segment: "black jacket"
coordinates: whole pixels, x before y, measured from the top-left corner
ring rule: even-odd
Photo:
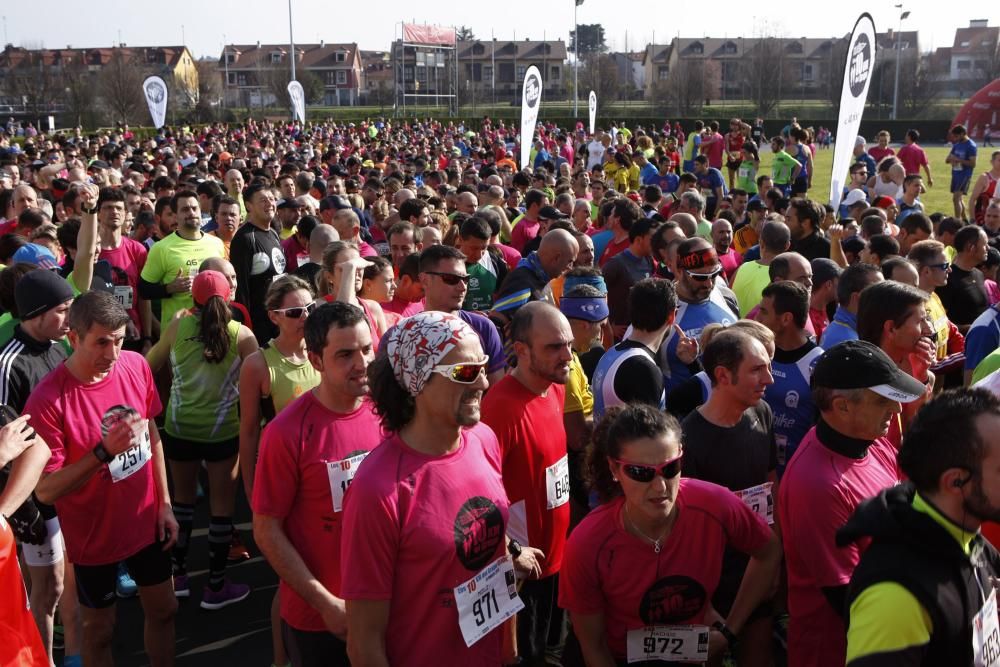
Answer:
[[[837,534],[837,543],[843,546],[864,537],[871,537],[872,541],[852,576],[847,595],[847,609],[864,590],[877,583],[894,582],[910,591],[930,615],[933,626],[930,642],[923,648],[922,665],[972,665],[972,620],[983,606],[980,588],[974,577],[978,577],[983,590],[988,595],[991,588],[990,576],[1000,574],[1000,554],[978,534],[973,538],[968,557],[952,535],[932,517],[911,507],[915,491],[909,483],[887,489],[862,503],[848,522]]]

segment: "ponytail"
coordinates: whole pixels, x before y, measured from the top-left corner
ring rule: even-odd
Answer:
[[[228,325],[231,320],[231,312],[228,303],[222,298],[218,296],[212,296],[200,310],[200,327],[199,336],[204,348],[203,355],[207,363],[221,363],[229,353],[230,341]]]

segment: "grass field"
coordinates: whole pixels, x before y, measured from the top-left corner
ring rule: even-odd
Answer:
[[[925,179],[926,193],[920,198],[928,214],[940,211],[951,216],[954,210],[950,190],[950,167],[944,161],[951,147],[924,145],[934,183],[934,187],[928,187]],[[820,149],[814,158],[815,170],[812,189],[808,193],[810,198],[823,204],[829,201],[831,171],[834,151],[832,147],[828,150]],[[974,178],[988,168],[989,163],[988,152],[994,149],[988,148],[980,153]],[[761,155],[760,173],[770,173],[773,154],[767,149]],[[899,146],[891,145],[894,150],[898,150]]]

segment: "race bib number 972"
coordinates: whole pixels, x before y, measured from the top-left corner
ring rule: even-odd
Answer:
[[[630,630],[627,635],[627,662],[658,661],[701,664],[708,660],[709,628],[701,625],[676,625],[674,626],[654,626]]]

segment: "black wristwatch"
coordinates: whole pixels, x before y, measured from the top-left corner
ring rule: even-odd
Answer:
[[[737,640],[737,636],[732,631],[724,622],[717,621],[710,626],[724,636],[728,644],[729,648],[735,647]]]
[[[98,209],[95,205],[93,208],[85,208],[81,207],[81,211],[86,214],[90,215],[94,215],[97,213]]]
[[[522,547],[520,543],[515,539],[510,539],[508,546],[508,550],[509,552],[515,560],[520,557],[522,551]]]
[[[98,443],[92,451],[94,455],[102,464],[106,464],[111,462],[113,458],[103,445],[103,443]]]

